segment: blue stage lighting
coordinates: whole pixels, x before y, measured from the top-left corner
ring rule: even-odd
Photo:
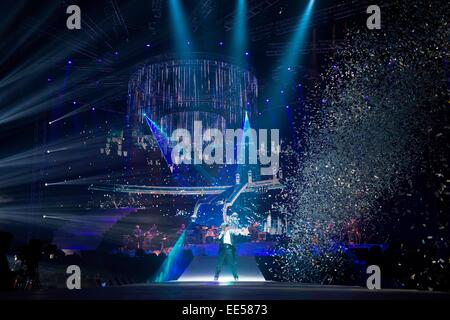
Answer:
[[[314,0],[310,0],[308,4],[300,18],[298,25],[290,42],[284,54],[281,66],[286,70],[291,71],[291,66],[296,65],[299,54],[300,49],[304,42],[308,29],[306,28],[310,20],[313,8]]]
[[[246,0],[237,0],[237,4],[233,27],[232,51],[232,55],[237,58],[241,57],[244,53],[247,42],[247,37],[246,14],[247,8],[246,4]],[[248,56],[250,54],[247,52],[245,52],[245,56]]]
[[[304,43],[307,33],[308,35],[309,28],[307,28],[312,16],[314,0],[310,0],[304,8],[297,25],[290,40],[283,53],[279,66],[279,75],[277,80],[272,87],[270,94],[273,100],[271,104],[279,108],[284,107],[287,113],[289,122],[292,123],[290,112],[290,108],[286,104],[287,95],[285,95],[285,90],[291,87],[295,73],[293,71],[299,62],[301,48]],[[269,115],[269,116],[272,122],[276,118]]]
[[[175,46],[177,53],[181,54],[188,57],[190,53],[189,50],[186,50],[186,43],[189,47],[191,44],[189,33],[189,26],[185,17],[182,6],[180,0],[169,0],[169,11],[173,28],[175,37]]]

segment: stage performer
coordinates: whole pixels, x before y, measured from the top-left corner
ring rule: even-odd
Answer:
[[[226,262],[230,265],[233,276],[235,281],[238,281],[238,275],[236,271],[236,251],[234,235],[234,230],[230,228],[230,226],[227,222],[223,222],[221,226],[222,231],[220,233],[219,238],[218,236],[219,242],[219,248],[218,259],[214,279],[216,282],[218,279],[224,262]]]

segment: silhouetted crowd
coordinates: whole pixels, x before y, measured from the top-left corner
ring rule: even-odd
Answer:
[[[39,264],[41,259],[44,255],[52,257],[56,254],[56,246],[47,243],[36,239],[30,240],[28,244],[20,249],[14,256],[14,262],[12,266],[8,260],[7,254],[11,246],[13,238],[12,234],[5,232],[0,232],[0,288],[5,289],[9,289],[18,288],[25,289],[40,288],[39,269]]]
[[[119,254],[112,255],[99,251],[65,252],[50,243],[36,239],[30,240],[28,244],[18,249],[11,249],[13,235],[7,232],[0,232],[0,290],[24,290],[46,288],[65,288],[66,280],[69,275],[66,272],[68,266],[75,265],[80,267],[82,275],[82,287],[103,287],[145,282],[151,280],[167,256],[165,252],[157,254],[150,253],[131,257],[127,255]]]
[[[13,237],[9,232],[0,232],[0,290],[26,290],[44,288],[65,288],[67,276],[66,270],[69,265],[76,265],[80,267],[82,274],[82,287],[104,287],[152,281],[168,255],[164,252],[154,253],[146,253],[141,250],[133,256],[122,253],[111,254],[100,251],[84,251],[77,253],[67,253],[44,241],[38,240],[30,240],[28,244],[13,251],[11,248]],[[424,265],[423,255],[434,257],[436,249],[432,246],[424,247],[419,251],[411,247],[406,247],[401,243],[393,243],[384,248],[376,245],[369,248],[357,247],[350,249],[343,253],[344,263],[339,267],[342,272],[336,273],[329,270],[325,260],[319,274],[315,274],[316,278],[308,274],[306,278],[298,280],[302,282],[317,283],[318,279],[331,279],[324,284],[343,285],[355,285],[364,286],[367,275],[365,271],[367,266],[375,264],[382,269],[382,288],[393,288],[432,290],[448,291],[450,287],[449,278],[439,270],[440,266],[436,263],[434,269]],[[266,280],[285,281],[282,276],[282,266],[278,265],[275,256],[256,257],[258,264]],[[191,250],[183,250],[181,262],[186,267],[193,258]],[[320,262],[320,257],[314,257],[315,264]],[[334,273],[333,278],[326,275]]]

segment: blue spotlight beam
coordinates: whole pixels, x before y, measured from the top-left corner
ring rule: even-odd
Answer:
[[[308,26],[310,20],[314,2],[314,0],[310,0],[304,12],[301,16],[298,25],[290,42],[290,43],[285,52],[281,64],[282,68],[282,75],[286,76],[289,72],[288,68],[293,67],[296,63],[298,59],[300,49],[304,43],[305,38],[308,31],[306,27]]]
[[[159,270],[155,278],[154,282],[164,282],[172,280],[176,280],[176,277],[181,274],[182,270],[182,265],[181,267],[182,259],[182,254],[184,246],[186,231],[183,232],[176,242],[171,251],[163,263]]]
[[[52,124],[57,122],[63,120],[80,113],[88,110],[89,106],[86,104],[82,106],[60,117],[56,119],[49,121],[49,124]]]
[[[233,25],[232,53],[232,55],[239,60],[240,62],[243,58],[247,43],[247,32],[246,15],[247,7],[246,0],[237,0],[237,4],[236,13]]]
[[[250,122],[249,119],[247,111],[245,114],[245,119],[243,125],[243,130],[244,134],[241,141],[239,142],[240,144],[242,154],[246,157],[246,147],[248,146],[250,153],[250,146],[257,142],[255,140],[254,142],[250,134],[247,143],[246,134],[251,128]]]
[[[293,74],[291,71],[298,62],[302,46],[304,43],[308,31],[307,27],[311,18],[311,17],[315,0],[310,0],[299,20],[298,25],[281,59],[280,64],[281,69],[278,81],[273,87],[275,89],[271,93],[271,99],[273,100],[273,104],[280,106],[285,106],[284,90],[284,88],[288,88],[292,82]]]
[[[149,127],[158,144],[158,145],[167,165],[170,167],[172,164],[171,158],[167,157],[164,151],[163,145],[166,144],[169,149],[170,137],[153,121],[146,115],[144,115],[144,116]],[[202,174],[212,183],[214,182],[213,178],[211,177],[205,169],[200,166],[194,166],[194,168]]]
[[[292,121],[292,116],[289,109],[290,107],[286,103],[288,89],[292,82],[294,75],[292,71],[298,62],[302,47],[304,43],[308,31],[307,27],[311,18],[314,4],[314,0],[309,0],[303,13],[300,17],[296,28],[283,54],[279,65],[280,69],[279,79],[277,81],[272,87],[272,91],[270,92],[271,104],[274,106],[286,107],[287,116],[290,123]],[[273,116],[272,110],[268,109],[272,123],[276,117]]]
[[[159,128],[157,124],[152,121],[147,115],[144,115],[145,118],[148,126],[154,137],[157,142],[164,159],[166,163],[170,168],[171,164],[171,160],[167,158],[163,148],[162,143],[164,143],[168,144],[170,140],[168,136]]]
[[[185,58],[189,58],[192,52],[192,38],[190,37],[189,26],[185,17],[182,6],[180,0],[169,0],[169,10],[175,36],[175,47],[178,54]]]

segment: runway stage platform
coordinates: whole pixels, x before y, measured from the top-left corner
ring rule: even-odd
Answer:
[[[359,287],[339,286],[313,285],[273,282],[186,282],[174,281],[165,283],[154,283],[101,288],[88,288],[79,290],[53,289],[0,293],[0,300],[257,300],[261,301],[266,300],[450,300],[450,293],[446,293],[410,290],[395,290],[391,289],[371,290]]]

